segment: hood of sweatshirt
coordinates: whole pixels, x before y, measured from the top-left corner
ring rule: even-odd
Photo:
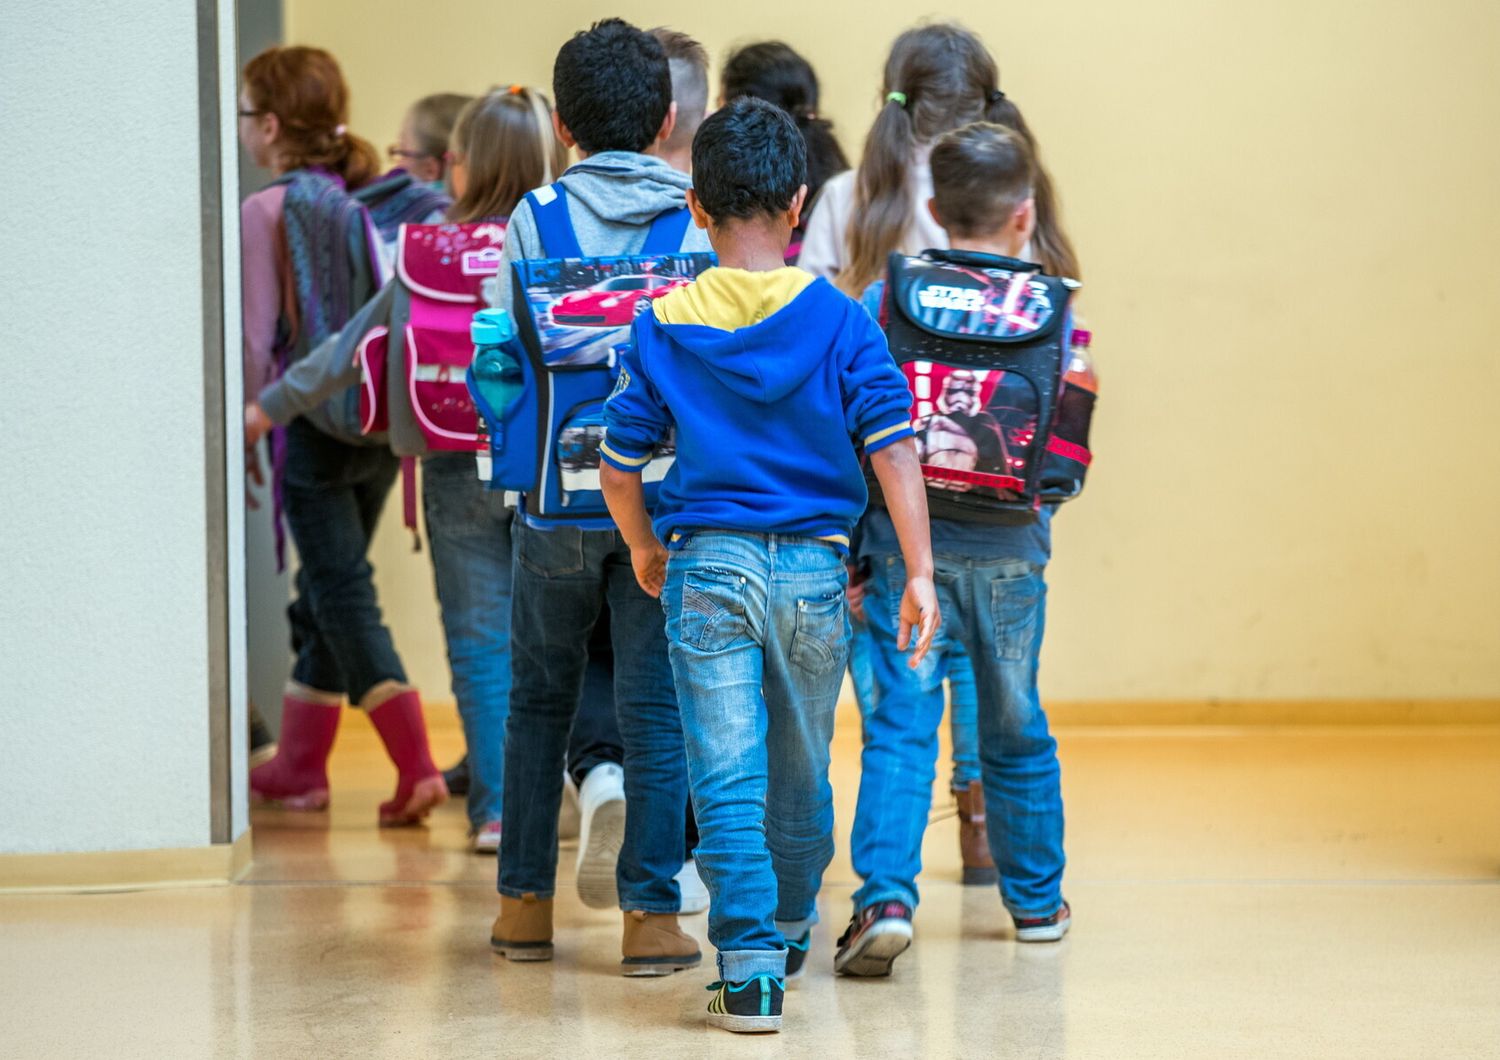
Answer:
[[[654,302],[652,309],[657,325],[677,346],[699,359],[726,387],[747,400],[765,404],[776,402],[798,387],[825,362],[825,354],[845,329],[850,302],[828,283],[792,266],[760,273],[716,266],[700,274],[693,284],[676,289]]]
[[[665,211],[682,207],[685,203],[685,190],[691,186],[691,177],[675,169],[660,158],[631,152],[609,151],[593,155],[568,169],[560,179],[572,199],[601,219],[613,223],[629,225],[646,225]]]

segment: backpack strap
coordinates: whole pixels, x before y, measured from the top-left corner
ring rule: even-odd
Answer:
[[[545,256],[549,258],[580,258],[584,256],[568,212],[566,191],[561,183],[554,183],[527,193],[525,199],[530,205]]]
[[[641,251],[642,255],[650,256],[675,253],[680,250],[691,218],[689,209],[684,206],[675,210],[669,210],[660,214],[653,220]]]

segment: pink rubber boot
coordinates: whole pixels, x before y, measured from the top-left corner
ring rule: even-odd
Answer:
[[[361,705],[367,712],[398,772],[398,783],[394,798],[380,805],[379,818],[381,827],[394,827],[417,824],[434,808],[447,801],[448,791],[441,772],[432,759],[418,692],[395,682],[385,682],[368,693]]]
[[[319,811],[328,808],[329,790],[326,766],[336,735],[342,712],[342,695],[323,692],[290,683],[283,697],[281,732],[275,757],[250,771],[250,790],[253,803],[277,803],[284,809],[298,811]]]

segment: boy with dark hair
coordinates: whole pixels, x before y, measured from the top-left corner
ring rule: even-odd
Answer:
[[[806,197],[804,140],[789,117],[768,102],[742,97],[705,120],[693,144],[694,222],[706,229],[722,264],[660,299],[637,320],[618,386],[606,406],[601,483],[643,591],[662,598],[699,828],[698,865],[713,897],[708,934],[717,949],[721,980],[709,1005],[709,1023],[736,1032],[779,1030],[785,978],[801,972],[822,875],[833,854],[829,748],[849,638],[843,560],[854,524],[868,501],[857,449],[866,452],[887,495],[910,575],[898,607],[903,647],[919,627],[914,662],[924,655],[939,623],[927,538],[926,503],[912,439],[909,392],[874,322],[828,282],[784,265],[783,256]],[[654,522],[646,510],[640,473],[657,442],[676,429],[676,462],[662,483]]]
[[[498,883],[502,906],[491,935],[493,949],[512,960],[549,960],[552,955],[552,911],[565,748],[579,702],[591,631],[607,606],[613,647],[616,708],[624,744],[624,824],[617,869],[606,879],[624,912],[623,967],[626,975],[664,975],[700,963],[699,945],[679,929],[680,889],[673,877],[684,868],[687,782],[680,722],[660,607],[635,584],[625,543],[618,532],[562,526],[542,529],[518,517],[513,532],[516,559],[511,630],[513,671],[511,712],[507,727],[502,831]],[[663,48],[649,33],[612,18],[577,34],[560,49],[553,69],[557,133],[582,159],[560,178],[569,221],[583,253],[589,257],[638,254],[657,215],[685,208],[688,179],[654,154],[674,129],[670,74]],[[513,260],[549,257],[529,201],[523,200],[511,215],[492,304],[512,308]],[[681,250],[709,250],[703,235],[689,227]],[[544,206],[562,194],[551,185],[534,193]],[[591,905],[585,884],[585,862],[580,860],[580,895]],[[581,797],[586,815],[591,802],[587,778]]]
[[[676,115],[674,130],[661,149],[661,157],[678,170],[691,173],[691,151],[694,138],[706,115],[708,103],[708,54],[701,43],[687,34],[665,27],[656,27],[649,31],[661,44],[668,57]]]
[[[1013,526],[933,518],[931,536],[946,625],[932,652],[938,680],[922,681],[901,665],[898,628],[890,616],[901,582],[896,515],[874,505],[861,523],[860,552],[871,573],[864,585],[864,606],[874,643],[875,707],[869,716],[859,797],[851,844],[854,867],[865,883],[854,895],[855,912],[834,960],[836,972],[859,976],[885,976],[911,942],[922,841],[929,817],[939,725],[944,711],[941,679],[954,646],[961,646],[973,665],[979,704],[980,758],[991,852],[1000,874],[1000,890],[1021,942],[1060,940],[1070,925],[1070,909],[1060,892],[1065,856],[1059,763],[1037,691],[1038,657],[1043,633],[1051,509],[1044,505],[1036,522]],[[975,123],[941,136],[930,155],[934,194],[928,206],[933,217],[947,232],[953,250],[1009,258],[1022,258],[1036,222],[1034,157],[1021,135],[997,124]],[[977,403],[946,391],[938,404],[947,416],[972,416]],[[879,312],[885,281],[877,281],[861,300],[873,316]],[[969,440],[973,422],[946,431]],[[929,425],[927,445],[939,430]]]

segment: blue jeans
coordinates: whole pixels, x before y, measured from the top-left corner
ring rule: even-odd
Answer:
[[[284,512],[300,563],[296,578],[296,596],[288,610],[295,660],[292,676],[297,683],[320,691],[345,694],[350,702],[357,705],[371,688],[387,680],[406,682],[406,675],[381,614],[367,552],[386,499],[399,471],[399,462],[385,446],[357,446],[338,441],[299,416],[288,425],[284,488]]]
[[[1063,869],[1063,810],[1056,747],[1037,693],[1038,655],[1044,631],[1046,589],[1042,567],[1028,562],[937,553],[935,580],[943,617],[943,633],[923,667],[913,672],[896,646],[898,608],[906,577],[900,555],[876,555],[866,587],[866,611],[877,650],[873,653],[876,699],[862,760],[863,772],[851,842],[854,868],[865,882],[853,897],[857,908],[892,899],[916,906],[921,844],[929,813],[943,703],[941,680],[950,660],[945,646],[957,641],[972,661],[977,690],[979,753],[991,851],[1001,876],[1000,889],[1006,907],[1017,917],[1048,916],[1060,906]]]
[[[501,895],[551,897],[555,889],[558,817],[569,736],[580,702],[591,634],[604,606],[609,608],[616,709],[624,746],[625,837],[616,872],[622,909],[674,914],[680,907],[680,892],[674,878],[685,862],[685,823],[688,792],[682,733],[660,606],[637,586],[627,546],[616,531],[535,530],[518,518],[513,527],[515,546],[511,632],[512,674],[511,709],[506,729],[503,814],[498,886]]]
[[[693,801],[700,837],[695,857],[712,898],[708,932],[723,980],[737,983],[761,974],[784,975],[787,939],[798,939],[816,920],[815,900],[834,850],[832,790],[828,778],[830,746],[849,638],[844,565],[834,546],[811,538],[700,531],[670,557],[662,600],[682,715]]]
[[[925,683],[943,684],[943,674],[933,655],[945,658],[952,748],[952,791],[966,791],[972,781],[980,780],[978,716],[978,704],[973,667],[960,642],[947,637],[940,629],[936,643],[942,646],[942,651],[930,654],[921,671]],[[874,639],[866,620],[853,619],[849,669],[861,718],[864,738],[868,738],[868,720],[875,707],[876,696],[873,659]]]
[[[429,456],[422,461],[423,504],[453,688],[465,736],[470,777],[467,811],[471,825],[476,828],[501,819],[505,729],[511,686],[510,637],[512,568],[512,510],[504,506],[502,493],[486,490],[477,477],[475,458],[470,454],[454,453]]]

